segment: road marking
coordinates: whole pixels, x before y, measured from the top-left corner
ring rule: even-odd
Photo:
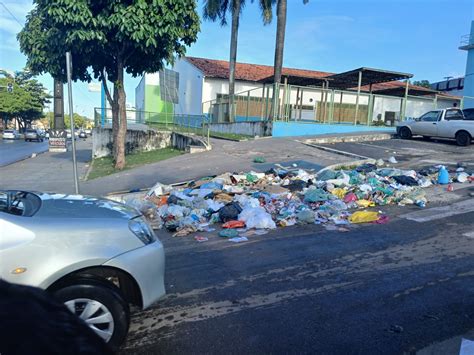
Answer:
[[[471,199],[455,203],[450,205],[432,208],[427,209],[409,213],[399,216],[402,218],[418,222],[426,222],[436,220],[470,212],[474,212],[474,199]]]

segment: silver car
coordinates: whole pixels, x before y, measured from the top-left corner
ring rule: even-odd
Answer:
[[[164,248],[148,224],[137,210],[107,199],[77,195],[50,194],[21,191],[0,191],[0,278],[10,282],[40,287],[47,290],[81,318],[114,348],[118,348],[127,335],[129,324],[129,304],[146,308],[165,295],[164,280]]]

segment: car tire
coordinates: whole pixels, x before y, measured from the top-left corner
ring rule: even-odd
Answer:
[[[121,295],[119,290],[113,285],[106,285],[100,281],[90,280],[78,280],[78,283],[73,284],[57,290],[54,294],[57,299],[68,307],[68,309],[77,315],[82,319],[103,339],[104,339],[113,350],[117,350],[124,341],[128,332],[130,317],[129,307]],[[97,309],[93,314],[84,314],[84,310],[88,305]],[[91,319],[101,317],[107,322],[101,323],[92,323]]]
[[[402,127],[400,130],[400,137],[403,139],[410,139],[412,138],[412,134],[410,129],[406,127]]]
[[[457,145],[462,146],[468,146],[471,142],[472,137],[471,137],[469,133],[465,131],[461,131],[456,134],[456,141]]]

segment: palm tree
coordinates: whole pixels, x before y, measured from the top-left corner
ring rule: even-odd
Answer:
[[[204,19],[212,21],[220,20],[221,26],[225,26],[227,23],[227,11],[231,12],[232,19],[231,28],[230,56],[229,65],[229,121],[234,122],[234,106],[235,84],[235,71],[237,52],[238,33],[240,14],[245,4],[245,0],[205,0],[203,15]],[[262,13],[264,24],[270,23],[272,18],[272,12],[271,8],[275,0],[258,0]]]
[[[281,81],[282,67],[283,61],[284,45],[286,26],[287,4],[287,0],[277,0],[277,22],[276,43],[275,47],[274,70],[274,83],[280,83]],[[303,0],[304,5],[310,0]]]

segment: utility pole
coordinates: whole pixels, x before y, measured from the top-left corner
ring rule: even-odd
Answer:
[[[79,194],[78,176],[77,169],[76,153],[74,124],[73,111],[72,85],[71,75],[72,69],[72,60],[70,52],[66,52],[67,79],[68,87],[69,110],[71,131],[72,150],[73,164],[74,181],[75,193]]]

